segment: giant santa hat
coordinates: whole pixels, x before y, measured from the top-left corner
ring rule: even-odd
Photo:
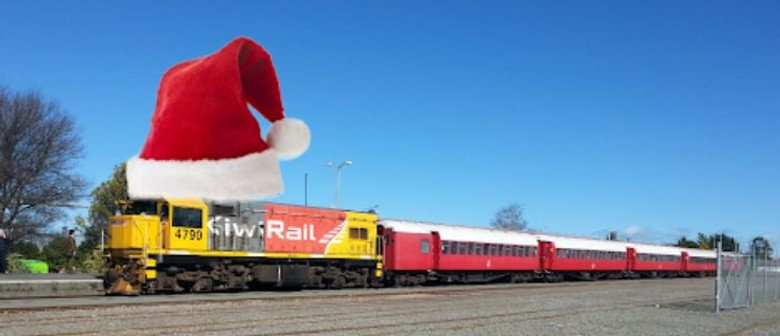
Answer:
[[[245,200],[277,195],[284,191],[278,159],[293,159],[303,154],[310,144],[309,128],[300,120],[285,117],[277,76],[269,54],[259,45],[250,39],[242,37],[232,41],[214,54],[175,65],[164,74],[158,91],[157,102],[147,139],[139,156],[128,160],[127,177],[129,196],[134,199],[195,197],[213,200]],[[266,140],[262,138],[259,124],[248,107],[248,103],[272,124]]]

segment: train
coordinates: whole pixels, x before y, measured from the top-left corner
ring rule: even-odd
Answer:
[[[106,295],[134,295],[167,292],[201,292],[270,289],[300,290],[306,288],[329,289],[476,283],[618,279],[701,276],[710,276],[716,272],[716,255],[714,251],[629,242],[404,220],[380,218],[374,211],[357,211],[266,202],[208,202],[197,198],[121,201],[121,210],[109,219],[105,282]]]

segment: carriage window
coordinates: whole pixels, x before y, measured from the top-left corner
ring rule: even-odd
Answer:
[[[497,250],[498,248],[497,255],[499,256],[503,256],[503,253],[504,245],[498,245]]]
[[[430,240],[424,239],[422,240],[421,241],[421,253],[423,254],[427,254],[430,252],[430,248],[429,241]]]
[[[468,245],[468,253],[469,255],[473,255],[474,253],[475,247],[474,249],[474,244],[473,242],[469,242]]]
[[[481,243],[477,243],[475,247],[475,255],[482,255],[483,244]]]
[[[443,241],[442,244],[442,254],[448,254],[449,252],[449,241]]]
[[[532,247],[532,254],[533,256],[537,256],[537,247]]]
[[[492,256],[496,256],[497,254],[498,245],[491,245],[491,254]]]
[[[449,253],[454,255],[457,254],[458,250],[458,243],[456,241],[452,241],[451,244],[451,253]]]
[[[518,256],[518,246],[512,246],[511,249],[511,255],[514,257]]]
[[[466,255],[467,249],[467,244],[463,242],[462,241],[459,245],[459,254],[464,255]]]

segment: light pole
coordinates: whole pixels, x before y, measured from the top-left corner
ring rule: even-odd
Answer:
[[[347,166],[352,165],[352,161],[346,160],[339,164],[335,164],[331,162],[326,163],[326,166],[336,169],[336,180],[335,201],[335,208],[339,208],[340,186],[340,175],[341,169]]]

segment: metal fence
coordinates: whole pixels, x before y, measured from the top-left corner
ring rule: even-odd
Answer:
[[[772,259],[769,255],[761,256],[724,252],[718,248],[718,262],[716,289],[716,313],[723,309],[729,309],[744,308],[780,299],[780,260]]]

